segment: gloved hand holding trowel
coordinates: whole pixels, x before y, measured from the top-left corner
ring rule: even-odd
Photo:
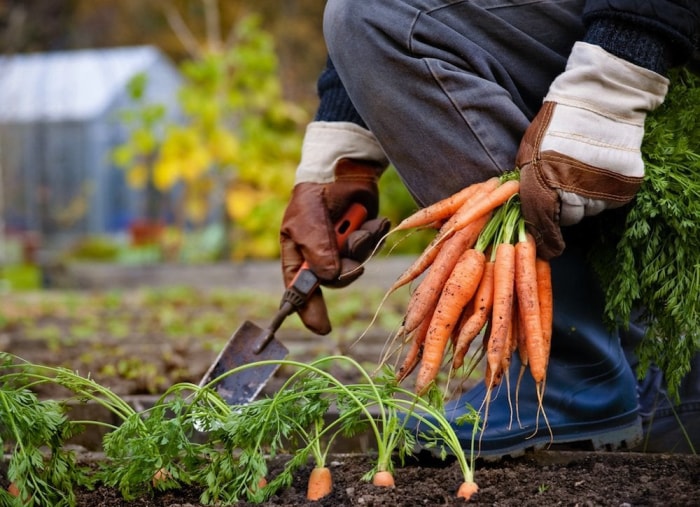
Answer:
[[[342,287],[357,279],[364,271],[360,266],[391,226],[387,219],[377,217],[379,202],[377,181],[388,163],[381,148],[372,134],[354,123],[344,122],[313,122],[308,126],[292,196],[283,219],[281,231],[281,256],[285,286],[289,286],[304,262],[320,280],[322,285]],[[306,327],[318,334],[327,334],[332,329],[321,290],[317,289],[298,312]],[[334,225],[352,204],[361,204],[367,211],[366,221],[349,235],[343,247],[338,248]]]

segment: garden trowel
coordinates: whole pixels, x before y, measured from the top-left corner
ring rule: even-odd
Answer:
[[[201,381],[200,386],[211,385],[229,405],[237,405],[249,403],[254,399],[280,366],[279,362],[287,356],[289,350],[274,335],[286,317],[299,309],[319,286],[319,279],[304,263],[282,297],[280,307],[268,326],[264,329],[249,321],[245,321],[235,332]],[[340,248],[345,242],[349,234],[358,228],[364,221],[368,213],[362,205],[353,204],[335,225],[336,237]]]

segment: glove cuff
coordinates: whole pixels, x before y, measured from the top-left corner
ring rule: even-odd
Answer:
[[[669,80],[663,76],[652,71],[638,66],[613,55],[596,45],[580,42],[576,42],[568,59],[565,71],[556,78],[544,100],[588,110],[617,121],[643,125],[647,113],[662,104],[668,90]]]
[[[307,127],[302,147],[301,160],[296,172],[295,184],[307,182],[325,184],[335,182],[335,170],[338,163],[341,159],[350,159],[360,161],[366,161],[377,167],[377,177],[388,166],[389,162],[381,147],[375,137],[370,131],[350,122],[330,122],[316,121],[310,123]]]

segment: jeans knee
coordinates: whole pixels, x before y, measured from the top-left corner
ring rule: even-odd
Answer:
[[[366,25],[363,20],[366,19],[364,12],[372,2],[358,2],[355,0],[328,0],[325,8],[323,22],[323,31],[325,40],[329,53],[333,59],[340,58],[333,55],[342,54],[344,48],[354,45],[353,43],[367,36]]]

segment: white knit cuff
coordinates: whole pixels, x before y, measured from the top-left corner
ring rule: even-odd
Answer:
[[[295,184],[304,182],[323,183],[330,183],[334,181],[334,172],[338,161],[345,158],[369,161],[378,164],[378,177],[387,166],[389,162],[381,147],[375,137],[370,131],[350,122],[325,122],[319,121],[310,123],[307,127],[302,147],[301,159],[296,172]]]

